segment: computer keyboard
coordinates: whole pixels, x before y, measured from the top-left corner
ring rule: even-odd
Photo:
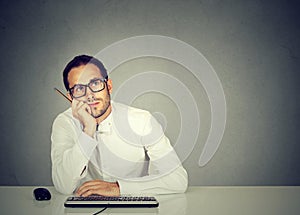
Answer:
[[[65,202],[64,205],[66,207],[76,207],[80,208],[87,207],[114,207],[118,208],[131,207],[140,207],[138,208],[145,207],[143,208],[157,207],[159,206],[159,202],[157,201],[155,197],[137,196],[127,196],[113,197],[109,197],[94,195],[96,196],[82,197],[68,197]]]

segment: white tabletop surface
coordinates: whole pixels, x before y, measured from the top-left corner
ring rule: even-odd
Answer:
[[[300,187],[209,187],[200,187],[194,186],[189,188],[185,194],[163,195],[156,196],[160,204],[159,208],[151,209],[145,209],[129,208],[125,209],[109,208],[100,214],[145,214],[182,215],[186,214],[189,215],[206,214],[210,215],[219,214],[228,214],[232,215],[239,214],[247,214],[256,215],[260,214],[267,215],[285,214],[287,215],[300,214]],[[50,215],[69,214],[79,215],[82,214],[92,214],[100,210],[96,208],[70,209],[64,208],[63,204],[67,196],[59,194],[53,187],[45,187],[50,190],[52,197],[50,201],[45,201],[41,202],[37,201],[33,198],[33,189],[37,187],[30,187],[0,186],[1,197],[0,202],[0,215],[10,214],[43,215],[52,214]]]

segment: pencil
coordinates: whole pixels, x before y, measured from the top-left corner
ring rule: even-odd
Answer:
[[[70,99],[64,94],[59,90],[56,88],[54,88],[54,90],[65,98],[70,102],[72,102],[72,100]]]

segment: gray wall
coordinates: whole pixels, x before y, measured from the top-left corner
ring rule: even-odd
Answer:
[[[128,78],[144,69],[176,73],[189,88],[196,100],[201,117],[201,128],[197,143],[189,157],[183,163],[189,173],[190,185],[300,185],[299,107],[300,108],[298,69],[300,65],[299,58],[300,39],[299,5],[296,1],[262,1],[258,0],[240,1],[222,1],[218,0],[202,1],[78,1],[1,1],[0,37],[1,53],[0,68],[1,116],[0,185],[51,185],[50,136],[52,122],[57,114],[67,108],[69,104],[52,90],[54,86],[63,89],[61,73],[66,63],[77,54],[85,53],[93,55],[114,42],[137,35],[164,35],[184,41],[199,50],[213,66],[223,86],[227,104],[227,121],[225,133],[218,151],[210,162],[204,167],[199,167],[197,163],[208,133],[210,122],[209,103],[204,90],[188,71],[176,64],[163,59],[151,58],[136,59],[125,63],[111,72],[115,90]],[[148,93],[137,98],[132,105],[163,113],[167,123],[166,132],[172,141],[176,140],[180,124],[177,118],[178,111],[175,103],[158,93]]]

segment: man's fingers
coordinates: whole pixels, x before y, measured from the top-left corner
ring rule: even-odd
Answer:
[[[72,104],[72,108],[76,108],[79,104],[81,101],[76,100],[78,99],[73,99]]]
[[[72,108],[73,114],[76,118],[81,119],[86,118],[87,116],[92,114],[92,111],[90,107],[86,102],[80,101],[74,99],[72,103]]]
[[[82,102],[75,99],[74,99],[72,103],[72,109],[74,113],[77,113],[80,108],[83,104]]]
[[[78,111],[81,110],[85,110],[85,109],[87,105],[87,104],[81,101],[77,104],[76,108]]]
[[[80,196],[85,196],[83,197],[88,196],[94,194],[98,194],[94,191],[96,191],[96,189],[92,187],[85,187],[85,188],[81,190],[76,194]]]
[[[83,131],[88,135],[93,138],[96,130],[96,120],[93,115],[92,109],[91,108],[86,102],[74,99],[73,98],[72,107],[72,114],[74,117],[75,118],[79,120],[83,127]]]
[[[85,182],[81,185],[82,188],[95,185],[103,183],[103,181],[99,180],[93,180]]]
[[[91,107],[90,106],[86,104],[85,106],[85,110],[90,114],[92,114]]]
[[[89,181],[84,183],[83,185],[79,187],[76,193],[79,195],[81,195],[89,190],[101,189],[103,187],[101,186],[103,182],[99,180],[92,180],[94,181]]]
[[[81,187],[79,187],[76,193],[77,195],[82,196],[88,196],[94,194],[96,194],[106,196],[119,196],[120,194],[119,189],[116,184],[116,183],[107,182],[100,180],[92,180],[94,181],[89,181],[84,183]]]
[[[89,196],[93,194],[98,194],[96,193],[95,193],[91,190],[87,190],[87,191],[81,194],[80,196],[85,197]]]
[[[80,102],[77,107],[78,112],[85,113],[86,112],[90,114],[92,114],[91,108],[90,107],[87,103],[83,102]]]

